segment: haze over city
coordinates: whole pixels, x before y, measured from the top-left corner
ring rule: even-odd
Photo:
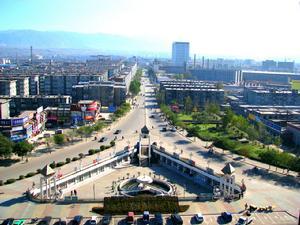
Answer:
[[[300,29],[298,29],[300,20],[300,6],[298,0],[230,0],[226,1],[220,0],[206,0],[202,1],[192,0],[183,1],[175,0],[155,1],[135,0],[120,0],[110,1],[100,0],[74,1],[70,0],[62,1],[57,0],[49,1],[29,0],[25,1],[1,1],[0,16],[1,23],[0,30],[21,30],[56,31],[63,31],[93,34],[98,33],[104,33],[127,37],[140,41],[147,44],[143,46],[131,46],[131,50],[155,51],[169,54],[170,44],[175,40],[191,42],[191,53],[196,53],[201,55],[214,56],[263,59],[270,58],[285,60],[299,60],[300,44]]]
[[[205,225],[227,224],[232,225],[300,225],[300,0],[68,0],[1,0],[0,8],[0,225]]]

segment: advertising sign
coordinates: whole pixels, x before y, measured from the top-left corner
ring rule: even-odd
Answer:
[[[18,126],[22,125],[28,121],[28,117],[25,117],[23,118],[12,119],[11,121],[11,125],[14,126]]]
[[[11,120],[9,119],[1,119],[0,121],[0,125],[5,126],[11,126]]]

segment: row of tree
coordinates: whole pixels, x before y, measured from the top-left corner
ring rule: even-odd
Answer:
[[[141,77],[143,73],[142,69],[138,69],[133,79],[130,84],[129,89],[130,92],[135,96],[140,92],[141,80],[140,82],[141,78]]]
[[[26,141],[15,143],[11,141],[6,137],[2,135],[0,135],[0,157],[3,158],[9,158],[14,154],[18,156],[23,158],[25,156],[33,150],[34,146]]]

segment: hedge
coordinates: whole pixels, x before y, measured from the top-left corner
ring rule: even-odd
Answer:
[[[66,158],[66,163],[70,163],[71,161],[71,159],[70,158]]]
[[[100,214],[104,214],[104,208],[102,207],[93,207],[92,210],[92,212]]]
[[[56,167],[60,167],[66,164],[64,163],[66,162],[58,162],[56,165]]]
[[[31,172],[25,175],[26,178],[31,177],[37,174],[35,172]]]
[[[95,154],[95,150],[94,149],[90,149],[88,152],[89,155],[91,155]]]
[[[9,179],[7,180],[6,180],[5,184],[11,184],[15,182],[17,180],[15,179]]]
[[[152,212],[171,213],[180,212],[179,202],[178,204],[178,198],[174,196],[149,196],[127,197],[118,197],[114,196],[112,197],[104,197],[104,212],[112,214],[125,214],[131,211],[136,213],[140,213],[146,210]]]
[[[0,180],[0,186],[3,186],[3,182],[4,184],[3,180]]]
[[[25,178],[25,176],[24,175],[20,175],[19,178],[19,180],[21,180]]]
[[[78,157],[74,157],[73,156],[72,161],[76,161],[80,159]]]

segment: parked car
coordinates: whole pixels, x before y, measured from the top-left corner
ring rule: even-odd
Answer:
[[[97,217],[96,216],[92,216],[90,220],[88,222],[89,225],[97,225]]]
[[[253,218],[241,217],[240,217],[237,222],[237,225],[246,225],[250,224],[253,220]]]
[[[132,212],[128,212],[128,214],[126,218],[127,225],[128,224],[134,224],[134,219],[135,221],[134,217],[134,213]]]
[[[143,212],[143,216],[142,220],[143,218],[143,223],[145,224],[149,224],[150,220],[150,216],[149,211],[145,211]]]
[[[196,222],[198,223],[202,223],[204,220],[204,218],[202,214],[201,213],[197,213],[197,215],[196,213],[194,217]]]
[[[228,223],[232,221],[232,214],[229,212],[222,212],[221,214],[221,218],[223,222]]]
[[[152,115],[148,118],[156,118],[154,117],[156,116]]]
[[[165,128],[164,126],[161,130],[161,132],[166,132],[167,130],[166,126]]]
[[[174,127],[173,127],[169,130],[172,132],[176,132],[176,128]]]
[[[114,134],[120,134],[121,132],[121,130],[119,129],[115,131]]]
[[[111,216],[107,214],[103,216],[101,223],[103,225],[109,225],[111,222]]]
[[[49,225],[51,221],[52,217],[46,216],[48,217],[44,217],[43,219],[38,222],[38,225]]]
[[[69,127],[72,129],[78,129],[78,126],[77,125],[73,125]]]
[[[78,215],[74,217],[72,221],[72,225],[80,225],[83,219],[83,216],[79,215]]]
[[[183,225],[183,221],[180,215],[178,214],[172,214],[171,216],[171,220],[174,225]]]
[[[102,137],[99,141],[100,142],[104,142],[108,140],[106,137]]]
[[[14,219],[12,218],[8,218],[4,220],[1,225],[12,225],[14,221]]]
[[[57,225],[67,225],[67,221],[66,218],[61,218],[54,224]]]
[[[15,220],[13,221],[13,225],[21,225],[25,224],[26,220],[24,219],[18,219],[20,220]]]
[[[163,218],[161,213],[155,213],[154,216],[154,224],[157,225],[163,225]]]
[[[61,129],[57,129],[55,132],[55,134],[63,134],[63,130]]]

